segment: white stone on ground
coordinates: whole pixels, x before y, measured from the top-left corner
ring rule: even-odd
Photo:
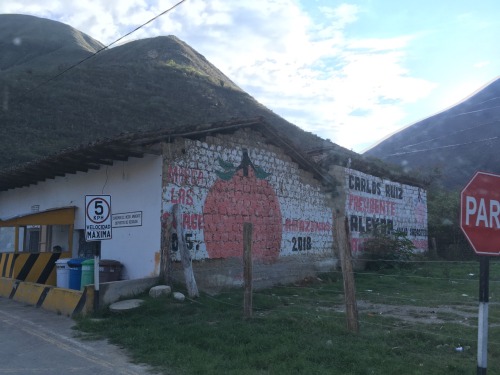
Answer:
[[[173,295],[174,299],[178,300],[179,301],[184,301],[185,299],[185,295],[179,292],[174,292]]]
[[[132,299],[128,300],[125,300],[117,302],[114,303],[109,306],[110,311],[115,312],[120,312],[125,311],[139,307],[144,301],[140,299]]]
[[[159,286],[155,286],[150,289],[149,294],[152,298],[157,298],[163,295],[167,295],[167,296],[171,294],[171,287],[166,285],[157,285]]]

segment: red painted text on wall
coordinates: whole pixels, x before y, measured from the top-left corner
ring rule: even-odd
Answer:
[[[203,171],[198,169],[187,168],[176,166],[168,166],[168,182],[173,183],[180,186],[185,185],[198,186],[202,186],[204,183],[204,178]]]
[[[350,211],[362,212],[366,214],[377,214],[387,216],[396,216],[396,206],[395,202],[386,201],[381,199],[364,197],[358,195],[352,194],[348,194],[348,206]]]
[[[192,190],[188,189],[180,188],[171,188],[170,193],[170,202],[174,204],[191,205],[193,205],[193,196],[192,198],[193,193]]]
[[[315,232],[332,231],[332,224],[328,222],[320,222],[304,220],[300,220],[286,219],[284,226],[284,231],[307,232]]]

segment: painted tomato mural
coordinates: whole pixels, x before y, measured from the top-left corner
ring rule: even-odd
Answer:
[[[282,217],[279,202],[273,188],[266,179],[270,175],[261,168],[253,164],[249,157],[248,152],[244,148],[241,162],[237,167],[219,158],[218,162],[223,170],[215,172],[219,178],[211,188],[206,198],[203,210],[204,220],[204,235],[207,252],[210,258],[242,257],[243,251],[243,222],[249,222],[253,224],[252,250],[253,258],[270,261],[276,260],[279,256],[282,234]]]

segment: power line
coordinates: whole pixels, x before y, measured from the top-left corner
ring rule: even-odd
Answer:
[[[160,17],[171,11],[181,4],[187,0],[182,0],[177,3],[171,7],[152,18],[146,22],[137,27],[131,31],[120,37],[111,43],[103,47],[84,59],[72,65],[58,74],[42,82],[36,86],[32,89],[28,90],[26,94],[32,93],[37,90],[41,87],[55,80],[64,74],[80,65],[86,61],[94,57],[101,52],[109,48],[120,41],[129,36]]]
[[[451,133],[444,136],[438,137],[428,140],[413,144],[404,146],[401,148],[406,148],[433,141],[441,138],[448,137],[451,135],[455,134],[493,123],[498,122],[498,121],[493,121],[483,124]],[[499,106],[489,107],[476,110],[459,113],[449,117],[457,117],[465,115],[472,114],[494,109],[500,108],[500,104]],[[394,156],[416,152],[421,152],[443,148],[452,147],[470,144],[475,142],[470,142],[471,143],[458,144],[456,145],[444,146],[436,148],[412,151],[404,153],[398,153],[387,155],[388,156]],[[481,105],[487,102],[496,100],[500,98],[500,97],[495,97],[490,99],[489,99],[479,103],[476,105]],[[444,113],[444,111],[438,114]],[[475,141],[480,142],[482,141]],[[485,140],[491,140],[487,139]]]
[[[404,152],[395,153],[386,155],[383,157],[398,156],[423,152],[432,151],[442,149],[451,148],[469,145],[476,143],[484,142],[499,139],[500,137],[496,136],[494,137],[488,138],[464,143],[449,145],[432,148],[416,150]]]
[[[500,106],[493,106],[495,107],[490,107],[476,110],[472,111],[464,112],[451,116],[452,117],[456,117],[464,115],[476,113],[484,111],[493,109],[500,108]]]
[[[479,103],[476,105],[480,105],[485,103],[491,101],[495,100],[500,99],[500,97],[496,97],[489,99]]]
[[[416,143],[407,145],[402,147],[402,149],[420,145],[426,143],[440,139],[444,138],[448,138],[452,135],[465,132],[471,130],[472,130],[495,123],[499,122],[499,120],[495,120],[486,123],[480,124],[475,126],[460,130],[452,132],[442,136],[430,139]]]

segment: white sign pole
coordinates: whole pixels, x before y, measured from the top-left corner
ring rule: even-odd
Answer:
[[[480,269],[479,292],[478,330],[477,375],[486,375],[487,371],[487,357],[488,335],[488,313],[489,291],[489,256],[480,256]]]
[[[100,290],[99,270],[100,250],[101,249],[97,249],[95,254],[94,261],[94,312],[97,312],[99,308],[99,297],[100,293],[99,288]]]
[[[108,240],[112,238],[112,226],[111,203],[111,195],[87,195],[85,199],[86,214],[85,227],[86,241],[97,241]],[[99,279],[100,245],[94,255],[94,311],[96,312],[99,308],[99,297],[100,281]]]

